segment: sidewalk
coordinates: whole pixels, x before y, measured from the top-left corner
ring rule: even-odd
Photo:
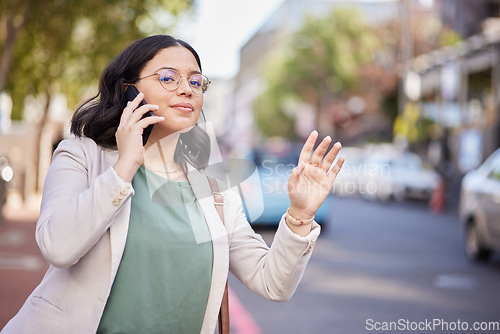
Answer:
[[[4,207],[4,218],[0,223],[0,330],[15,315],[35,286],[39,283],[48,267],[40,252],[36,243],[34,234],[36,221],[38,217],[38,212],[36,208],[25,207],[13,209],[14,208]]]

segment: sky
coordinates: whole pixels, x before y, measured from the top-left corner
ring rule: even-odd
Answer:
[[[203,68],[203,73],[209,77],[216,78],[231,78],[237,73],[239,66],[239,50],[284,0],[196,0],[195,14],[191,17],[184,19],[174,33],[176,37],[183,39],[194,47],[200,56]]]

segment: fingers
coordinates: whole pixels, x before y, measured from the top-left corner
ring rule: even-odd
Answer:
[[[330,171],[327,175],[330,179],[331,182],[333,183],[336,177],[340,171],[344,163],[345,159],[344,157],[339,157],[338,161],[337,162]]]
[[[302,162],[303,163],[299,163],[299,165],[292,169],[292,171],[290,175],[290,178],[293,180],[298,180],[298,179],[300,175],[303,171],[306,165],[306,164]]]
[[[301,162],[305,163],[309,163],[311,158],[311,156],[314,146],[318,136],[318,132],[317,131],[313,131],[309,136],[304,145],[302,149],[300,154],[298,163],[300,164]]]
[[[319,167],[327,173],[341,148],[341,144],[337,142],[329,152],[327,153],[328,148],[332,141],[330,136],[325,137],[313,153],[314,146],[316,141],[318,137],[318,131],[313,131],[309,136],[304,145],[301,152],[298,163],[304,162],[305,163],[309,163],[315,167]]]
[[[154,112],[158,110],[160,106],[150,104],[146,104],[141,106],[133,111],[131,117],[130,115],[130,119],[134,122],[139,122],[143,116],[149,112],[151,117],[156,115],[152,112]]]
[[[326,136],[322,141],[313,153],[310,164],[316,167],[317,167],[324,164],[322,164],[323,158],[332,140],[330,136]]]
[[[143,129],[152,124],[160,123],[161,122],[165,120],[165,117],[161,116],[149,116],[140,120],[135,124],[137,124]]]
[[[126,120],[131,116],[134,111],[144,99],[144,95],[141,91],[132,101],[128,101],[127,104],[122,113],[121,120],[125,119]]]
[[[334,144],[332,148],[325,157],[321,166],[321,170],[322,168],[327,173],[330,169],[342,146],[339,142],[338,142]]]
[[[132,101],[131,100],[125,109],[129,108],[133,108],[131,114],[131,118],[136,122],[140,120],[143,116],[145,114],[149,111],[155,111],[159,109],[159,106],[154,104],[147,104],[143,101],[144,95],[143,93],[139,93],[137,97]]]
[[[148,125],[158,123],[164,120],[164,117],[153,116],[155,115],[152,112],[159,109],[159,105],[147,104],[143,104],[144,93],[139,93],[134,100],[128,102],[127,105],[123,111],[121,118],[121,122],[123,125],[127,125],[131,126],[137,124],[142,128],[146,128]],[[143,120],[142,117],[150,111],[153,117],[145,117]]]

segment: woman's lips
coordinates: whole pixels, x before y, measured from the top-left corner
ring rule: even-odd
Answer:
[[[193,106],[189,103],[178,103],[171,106],[172,108],[182,112],[187,113],[193,112]]]

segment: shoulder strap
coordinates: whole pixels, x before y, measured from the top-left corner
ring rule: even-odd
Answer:
[[[226,284],[221,306],[219,314],[219,334],[229,334],[230,332],[229,306],[228,299],[228,283],[226,280]],[[225,224],[224,217],[223,209],[224,201],[223,195],[219,192],[219,188],[216,180],[212,177],[207,176],[208,181],[211,189],[215,207],[223,224]]]
[[[209,177],[207,176],[211,189],[215,207],[218,213],[221,220],[222,220],[223,224],[225,224],[223,211],[224,199],[223,195],[219,192],[219,188],[217,183],[215,179],[213,177]]]

